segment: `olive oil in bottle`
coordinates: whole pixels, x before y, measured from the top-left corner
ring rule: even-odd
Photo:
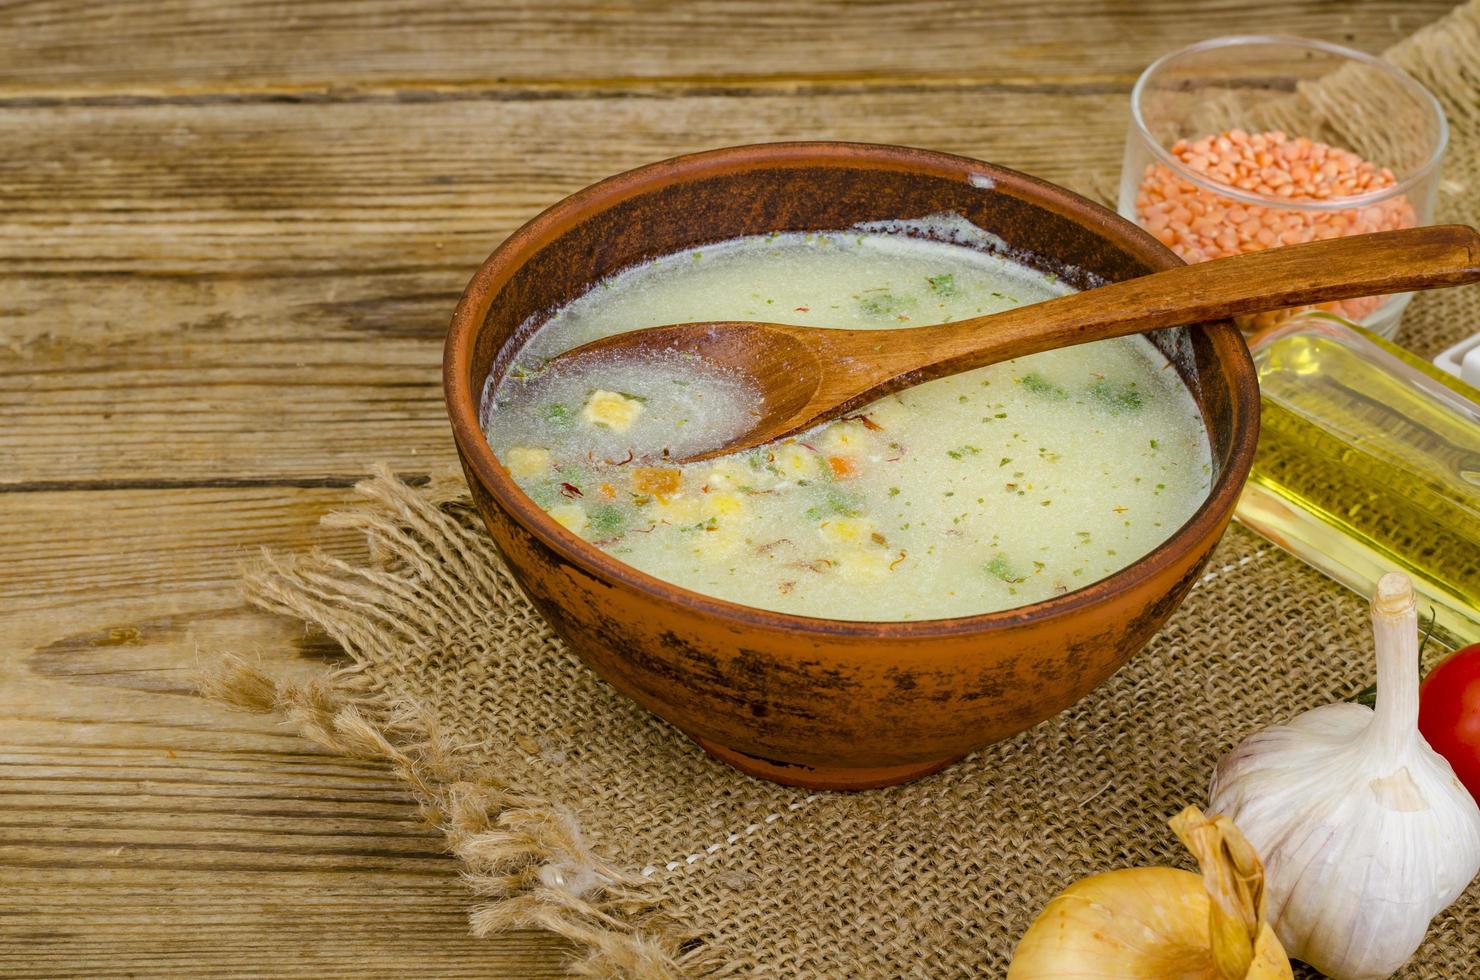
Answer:
[[[1257,456],[1236,514],[1240,521],[1359,594],[1370,596],[1380,575],[1396,569],[1413,578],[1424,617],[1432,608],[1434,637],[1451,648],[1480,641],[1480,391],[1447,377],[1424,362],[1339,317],[1319,313],[1300,316],[1251,340],[1262,392],[1262,426]]]

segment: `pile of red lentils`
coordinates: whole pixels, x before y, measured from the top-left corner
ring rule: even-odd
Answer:
[[[1270,200],[1268,204],[1244,204],[1205,189],[1161,163],[1148,165],[1135,202],[1140,223],[1188,262],[1197,262],[1275,246],[1415,226],[1417,215],[1405,196],[1398,195],[1360,207],[1305,210],[1280,206],[1282,201],[1339,203],[1340,199],[1376,192],[1397,183],[1392,172],[1344,149],[1303,137],[1291,138],[1279,131],[1250,134],[1239,128],[1193,140],[1178,140],[1169,151],[1188,168],[1208,179]],[[1380,305],[1380,296],[1323,304],[1322,308],[1356,320]],[[1263,326],[1280,318],[1260,316],[1252,325]]]

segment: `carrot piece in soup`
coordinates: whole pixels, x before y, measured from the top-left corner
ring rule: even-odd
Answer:
[[[681,472],[676,469],[653,467],[638,467],[633,472],[633,487],[636,492],[667,496],[674,494],[680,489],[682,480]]]

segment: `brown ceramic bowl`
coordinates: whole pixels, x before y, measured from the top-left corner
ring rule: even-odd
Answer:
[[[1093,275],[1114,281],[1181,264],[1175,255],[1130,222],[1055,185],[974,160],[916,149],[843,143],[795,143],[730,148],[672,159],[612,177],[559,202],[510,236],[473,276],[454,315],[445,350],[445,396],[457,446],[475,503],[519,583],[559,635],[613,686],[683,730],[711,753],[746,772],[776,781],[821,788],[866,788],[923,776],[982,746],[1017,733],[1074,703],[1113,673],[1156,632],[1191,588],[1230,518],[1256,448],[1259,405],[1255,372],[1241,336],[1227,321],[1147,335],[1168,355],[1200,407],[1212,444],[1217,480],[1205,504],[1158,548],[1126,568],[1079,590],[1025,607],[970,617],[917,622],[853,622],[781,614],[706,597],[635,570],[560,527],[521,491],[492,453],[480,429],[480,399],[490,372],[502,371],[535,322],[609,273],[679,249],[774,230],[838,230],[859,222],[955,212],[1002,237],[1031,262],[1087,289]]]

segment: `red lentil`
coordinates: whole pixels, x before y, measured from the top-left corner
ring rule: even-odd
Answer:
[[[1165,164],[1148,165],[1135,202],[1140,223],[1188,262],[1198,262],[1279,245],[1415,226],[1416,214],[1406,196],[1398,195],[1373,204],[1345,209],[1297,210],[1272,202],[1268,205],[1241,203],[1198,186]],[[1238,128],[1192,140],[1178,140],[1169,150],[1183,165],[1215,182],[1266,198],[1332,203],[1395,185],[1394,174],[1348,150],[1303,137],[1291,138],[1279,131],[1251,134]],[[1355,320],[1379,306],[1382,297],[1365,297],[1320,306]],[[1282,318],[1278,313],[1253,318],[1251,326],[1263,326]]]

